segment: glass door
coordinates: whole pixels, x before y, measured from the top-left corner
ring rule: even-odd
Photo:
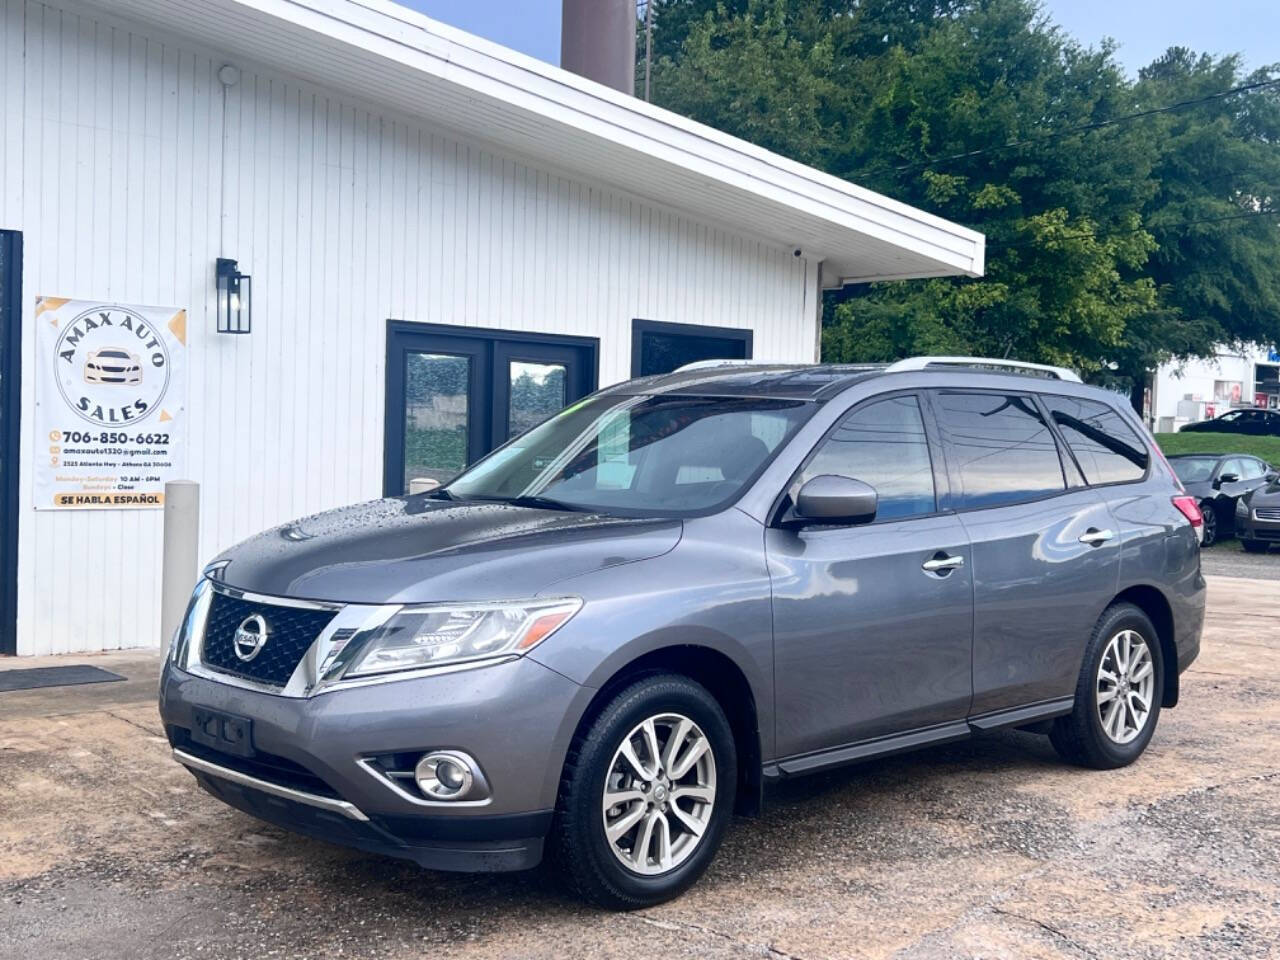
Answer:
[[[407,493],[413,480],[447,481],[481,456],[595,389],[597,341],[589,339],[407,323],[391,321],[388,328],[388,347],[384,485],[385,496]]]
[[[501,444],[536,425],[594,389],[594,367],[583,347],[565,343],[500,340],[495,342],[495,394],[492,414],[494,446]]]
[[[0,230],[0,654],[16,654],[16,618],[17,560],[19,403],[21,340],[20,328],[21,310],[21,239],[19,234]]]

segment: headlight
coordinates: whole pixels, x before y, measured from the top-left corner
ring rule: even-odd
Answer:
[[[1242,498],[1236,502],[1236,516],[1247,518],[1249,514],[1249,506]]]
[[[193,636],[202,635],[211,597],[209,581],[202,575],[194,590],[183,618],[170,642],[170,659],[180,666],[186,663],[187,655]]]
[[[367,639],[361,643],[341,675],[344,679],[524,654],[557,630],[581,608],[583,602],[578,598],[501,603],[451,604],[405,607],[380,626],[373,629]]]

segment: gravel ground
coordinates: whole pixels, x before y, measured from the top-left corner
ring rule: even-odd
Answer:
[[[1163,715],[1153,744],[1142,760],[1126,770],[1098,773],[1065,767],[1041,737],[1010,731],[785,784],[771,793],[765,817],[736,821],[712,870],[690,894],[669,905],[625,915],[602,914],[568,899],[546,872],[488,877],[435,874],[283,833],[216,803],[168,758],[153,703],[156,660],[122,655],[85,658],[131,677],[123,683],[0,694],[0,956],[24,958],[448,957],[453,958],[693,957],[840,958],[1040,958],[1275,957],[1280,939],[1280,641],[1274,640],[1280,597],[1271,585],[1243,579],[1213,579],[1203,655],[1185,676],[1181,706]]]
[[[1206,574],[1210,575],[1274,580],[1280,580],[1280,547],[1274,547],[1265,554],[1247,554],[1237,539],[1229,539],[1221,541],[1202,552],[1202,566]]]

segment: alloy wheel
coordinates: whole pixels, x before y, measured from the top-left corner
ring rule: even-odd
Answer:
[[[1128,744],[1142,733],[1150,717],[1154,693],[1155,672],[1152,652],[1145,638],[1135,630],[1125,629],[1113,636],[1107,645],[1099,666],[1096,681],[1097,712],[1104,732],[1114,743]]]
[[[1217,516],[1213,505],[1205,502],[1201,507],[1203,519],[1202,536],[1202,546],[1212,546],[1217,540]]]
[[[605,782],[601,808],[605,834],[613,854],[628,870],[641,875],[657,875],[676,868],[694,854],[710,824],[716,798],[716,762],[710,742],[696,722],[680,714],[666,712],[646,719],[634,727],[614,753]]]

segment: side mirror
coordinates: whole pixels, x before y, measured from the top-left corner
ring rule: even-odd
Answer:
[[[875,488],[862,481],[838,475],[821,475],[808,480],[796,495],[792,520],[804,523],[857,524],[872,521],[877,513],[878,497]]]
[[[1215,488],[1219,487],[1223,484],[1230,483],[1234,483],[1239,481],[1239,476],[1234,473],[1222,473],[1217,479],[1214,484]]]

